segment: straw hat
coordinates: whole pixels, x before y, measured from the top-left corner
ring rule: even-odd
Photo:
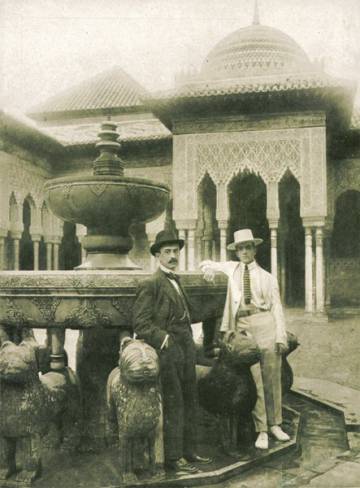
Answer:
[[[234,233],[234,242],[228,245],[227,248],[228,250],[235,251],[237,247],[238,246],[243,243],[248,242],[252,242],[257,246],[263,242],[263,239],[259,238],[254,238],[253,234],[251,230],[252,229],[242,229],[235,232]]]

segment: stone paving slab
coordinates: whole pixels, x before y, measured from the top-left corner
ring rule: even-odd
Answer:
[[[332,469],[321,475],[317,476],[310,481],[309,486],[311,487],[344,488],[360,488],[360,464],[351,462],[344,462],[339,464],[338,464]]]
[[[294,379],[293,390],[300,393],[309,398],[315,400],[320,401],[324,404],[343,412],[347,429],[348,430],[355,430],[360,429],[360,391],[355,389],[326,380],[307,378],[296,376]]]

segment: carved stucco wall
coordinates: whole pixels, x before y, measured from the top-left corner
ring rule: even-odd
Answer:
[[[330,261],[329,271],[330,273],[329,280],[331,301],[333,305],[359,305],[360,287],[360,282],[359,278],[360,270],[360,256],[355,257],[332,257]],[[360,159],[348,159],[340,161],[331,161],[328,166],[328,195],[329,223],[331,228],[335,216],[336,204],[338,197],[346,191],[351,190],[360,191]]]
[[[20,231],[22,227],[22,206],[25,198],[29,197],[34,205],[32,209],[32,229],[34,232],[41,231],[41,211],[44,201],[43,184],[49,176],[46,170],[40,167],[35,166],[30,162],[20,158],[16,155],[1,151],[0,154],[0,169],[1,173],[0,188],[0,228],[4,231],[11,229],[11,224],[9,220],[9,210],[10,198],[13,193],[18,207],[19,227]]]
[[[325,127],[313,127],[290,129],[234,132],[217,132],[174,136],[173,184],[174,192],[174,220],[183,221],[197,218],[197,187],[207,172],[217,186],[218,198],[217,219],[228,218],[227,201],[227,187],[233,177],[241,172],[250,171],[262,177],[273,197],[277,199],[274,190],[288,168],[298,180],[301,188],[301,216],[310,219],[323,219],[327,213],[326,148],[326,140]]]

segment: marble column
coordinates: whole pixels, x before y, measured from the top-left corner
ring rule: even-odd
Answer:
[[[312,236],[312,227],[306,227],[305,230],[305,310],[310,313],[313,312],[313,265]]]
[[[179,239],[183,239],[185,242],[185,244],[183,248],[180,252],[179,259],[179,270],[181,271],[185,271],[186,269],[186,230],[184,229],[179,229],[178,234]]]
[[[279,264],[280,274],[279,278],[280,284],[280,290],[281,300],[284,305],[286,302],[286,253],[285,238],[285,234],[281,232],[281,237],[279,240]]]
[[[20,238],[16,237],[14,239],[13,237],[14,255],[14,269],[15,271],[19,270],[20,266]]]
[[[33,264],[33,268],[35,271],[39,270],[39,256],[40,248],[39,244],[40,244],[41,235],[32,233],[31,236],[33,243],[34,259]]]
[[[50,242],[46,242],[46,269],[48,270],[52,270],[52,243]]]
[[[325,300],[324,291],[324,268],[323,245],[323,227],[316,227],[316,231],[315,235],[316,239],[316,311],[320,313],[324,312],[324,304]]]
[[[227,245],[226,247],[227,239],[227,230],[228,224],[227,220],[220,220],[219,222],[218,220],[218,225],[220,232],[220,261],[224,263],[227,259]]]
[[[274,276],[276,280],[278,277],[278,220],[276,219],[268,219],[270,231],[271,249],[271,272],[273,276]]]
[[[0,270],[4,270],[6,261],[5,258],[5,237],[1,236],[0,237]]]
[[[150,252],[150,269],[153,273],[156,269],[156,258]],[[156,235],[157,234],[153,234],[147,233],[148,240],[149,244],[149,250],[154,243],[155,243]]]
[[[192,228],[187,230],[187,268],[190,272],[191,271],[195,270],[195,230],[196,229]]]
[[[53,245],[53,269],[55,270],[59,270],[59,243],[55,242]]]

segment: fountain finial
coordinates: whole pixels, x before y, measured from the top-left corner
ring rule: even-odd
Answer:
[[[117,154],[121,146],[118,140],[117,125],[109,120],[101,123],[101,130],[98,135],[100,139],[100,141],[96,143],[96,147],[100,149],[100,156],[93,162],[94,175],[104,175],[123,176],[124,172],[124,168],[123,163]]]
[[[254,8],[253,21],[253,25],[258,25],[260,24],[259,13],[258,0],[254,0]]]

